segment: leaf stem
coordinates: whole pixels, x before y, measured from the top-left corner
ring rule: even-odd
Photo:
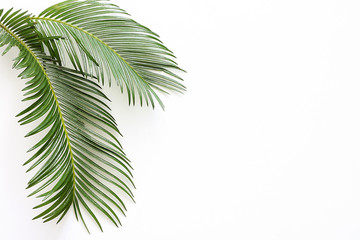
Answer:
[[[61,110],[59,103],[49,77],[40,60],[36,55],[24,41],[3,24],[1,23],[0,22],[0,27],[10,35],[24,47],[32,56],[34,58],[44,74],[45,78],[46,78],[56,104],[57,108],[63,128],[66,138],[69,149],[71,160],[73,176],[73,191],[74,195],[72,196],[75,196],[76,179],[75,172],[75,164],[71,145],[70,140],[65,123]]]
[[[32,16],[31,19],[36,20],[50,21],[60,23],[75,29],[84,33],[88,35],[98,41],[105,46],[119,57],[125,64],[129,66],[132,71],[141,79],[142,83],[146,85],[151,89],[151,93],[154,94],[155,97],[158,101],[163,110],[164,109],[164,105],[163,104],[154,91],[153,92],[151,88],[149,85],[144,79],[143,77],[139,75],[139,74],[124,58],[106,43],[102,40],[97,37],[91,33],[87,31],[82,28],[78,27],[67,22],[55,19],[42,17],[38,17]]]

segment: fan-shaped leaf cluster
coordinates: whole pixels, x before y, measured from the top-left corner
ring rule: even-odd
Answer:
[[[123,196],[133,200],[132,168],[118,140],[119,130],[107,104],[109,100],[103,93],[99,83],[115,81],[122,91],[126,89],[130,103],[134,103],[137,94],[141,103],[154,106],[155,100],[163,105],[156,91],[166,92],[170,90],[181,92],[186,88],[178,81],[182,79],[171,70],[181,70],[175,62],[173,53],[163,45],[158,36],[147,28],[130,19],[127,13],[118,7],[107,2],[94,0],[69,0],[48,8],[37,17],[21,10],[0,10],[0,47],[4,47],[4,54],[14,47],[19,48],[19,54],[14,60],[14,68],[21,69],[20,78],[26,80],[24,91],[24,101],[30,102],[27,108],[18,114],[20,125],[30,124],[34,127],[25,137],[40,134],[42,139],[29,150],[33,155],[24,163],[29,167],[27,171],[36,171],[28,184],[28,188],[34,188],[30,195],[36,195],[42,199],[42,203],[35,207],[43,210],[34,219],[41,218],[46,222],[55,219],[60,222],[72,206],[76,216],[86,226],[83,215],[84,210],[92,217],[102,230],[101,224],[95,213],[100,211],[117,226],[120,224],[119,212],[125,215],[126,209]],[[67,59],[71,61],[71,66],[66,66]]]

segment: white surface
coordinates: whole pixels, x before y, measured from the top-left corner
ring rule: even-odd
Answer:
[[[186,95],[165,97],[166,111],[127,106],[124,96],[118,96],[116,89],[106,90],[113,100],[112,108],[124,137],[121,141],[135,168],[136,204],[129,204],[128,218],[122,218],[123,226],[119,230],[103,219],[104,234],[89,220],[92,234],[88,235],[81,223],[77,223],[71,211],[59,225],[30,220],[36,213],[31,209],[39,200],[25,197],[30,192],[23,190],[30,176],[21,165],[29,156],[25,152],[36,140],[22,138],[31,126],[20,127],[14,116],[27,105],[21,102],[21,92],[24,82],[16,77],[19,72],[11,70],[11,60],[16,54],[16,50],[0,59],[1,83],[0,94],[0,157],[1,161],[0,180],[1,196],[0,200],[1,224],[0,239],[67,239],[182,240],[186,239],[267,240],[351,240],[360,239],[360,23],[360,2],[355,0],[322,0],[284,1],[276,0],[221,1],[113,0],[137,20],[159,33],[165,44],[174,51],[181,66],[189,72],[184,75],[188,89]],[[58,1],[52,0],[47,1],[1,0],[1,8],[11,7],[27,9],[37,14],[45,7]]]

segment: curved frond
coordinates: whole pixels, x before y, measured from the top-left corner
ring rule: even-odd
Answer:
[[[123,200],[115,193],[119,190],[133,200],[133,195],[129,186],[133,185],[130,162],[125,155],[116,137],[120,133],[107,105],[107,100],[96,81],[84,78],[80,72],[58,65],[55,60],[45,54],[42,45],[49,46],[57,41],[57,37],[39,37],[29,14],[24,11],[0,11],[0,46],[6,46],[4,53],[14,46],[19,48],[20,52],[14,63],[14,67],[18,69],[24,69],[18,77],[28,80],[24,89],[25,101],[31,101],[31,105],[19,114],[21,125],[39,121],[37,126],[25,136],[43,133],[43,138],[28,151],[35,153],[24,165],[30,165],[28,171],[38,169],[28,184],[28,188],[37,187],[30,195],[37,195],[43,199],[42,203],[34,208],[45,208],[35,219],[41,218],[46,222],[56,218],[60,221],[72,205],[77,217],[85,224],[82,214],[84,208],[94,219],[102,230],[100,223],[92,210],[96,208],[106,216],[117,226],[121,223],[114,208],[123,213],[126,209]],[[54,53],[56,48],[47,50]]]
[[[101,0],[68,0],[50,7],[41,13],[39,17],[31,18],[38,23],[38,30],[46,36],[62,36],[66,39],[56,42],[57,48],[66,51],[59,51],[60,59],[64,60],[65,56],[62,52],[66,52],[75,68],[81,72],[95,74],[104,85],[104,79],[109,78],[109,85],[113,78],[122,90],[126,89],[129,99],[129,103],[135,103],[135,95],[139,96],[141,105],[144,100],[148,106],[150,104],[154,107],[155,98],[163,108],[163,104],[154,90],[158,90],[162,92],[173,91],[183,92],[186,88],[180,83],[182,79],[172,70],[181,70],[175,62],[173,53],[160,42],[159,36],[144,26],[129,18],[128,14],[117,6]]]

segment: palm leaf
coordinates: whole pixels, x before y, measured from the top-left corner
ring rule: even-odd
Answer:
[[[55,42],[58,57],[64,62],[67,54],[74,68],[83,73],[85,77],[87,72],[94,75],[104,84],[104,79],[109,78],[109,85],[114,79],[120,87],[122,92],[125,88],[129,98],[129,103],[135,103],[135,94],[139,96],[141,105],[145,101],[147,105],[151,104],[154,108],[154,98],[163,107],[162,103],[155,90],[167,93],[169,91],[183,92],[186,88],[179,82],[181,79],[173,70],[181,70],[175,62],[173,53],[163,45],[156,34],[144,26],[129,18],[128,14],[117,6],[100,0],[68,0],[55,5],[48,8],[37,17],[31,18],[38,23],[37,28],[45,37],[62,36],[66,39]]]
[[[38,169],[28,184],[28,188],[37,187],[29,196],[36,195],[43,198],[43,202],[34,208],[46,208],[34,219],[41,218],[46,222],[56,218],[60,221],[73,205],[76,216],[86,225],[82,213],[84,209],[91,215],[102,231],[100,223],[94,213],[94,209],[98,209],[116,225],[121,224],[114,207],[123,213],[126,209],[122,199],[117,194],[118,189],[133,200],[133,195],[129,186],[132,185],[131,165],[116,137],[119,131],[106,103],[107,99],[102,92],[96,80],[84,78],[83,73],[59,65],[56,60],[46,55],[45,50],[52,53],[56,58],[58,37],[39,35],[29,14],[24,11],[0,11],[0,46],[6,46],[4,54],[13,47],[18,47],[20,51],[18,56],[14,61],[14,67],[18,69],[24,69],[19,76],[23,79],[29,79],[26,83],[24,101],[32,101],[31,105],[18,115],[22,117],[19,121],[22,125],[34,122],[41,122],[25,136],[43,133],[43,138],[28,151],[35,152],[32,156],[24,165],[31,164],[28,171]],[[111,187],[107,186],[103,182],[109,183]],[[48,46],[47,50],[42,46]]]

